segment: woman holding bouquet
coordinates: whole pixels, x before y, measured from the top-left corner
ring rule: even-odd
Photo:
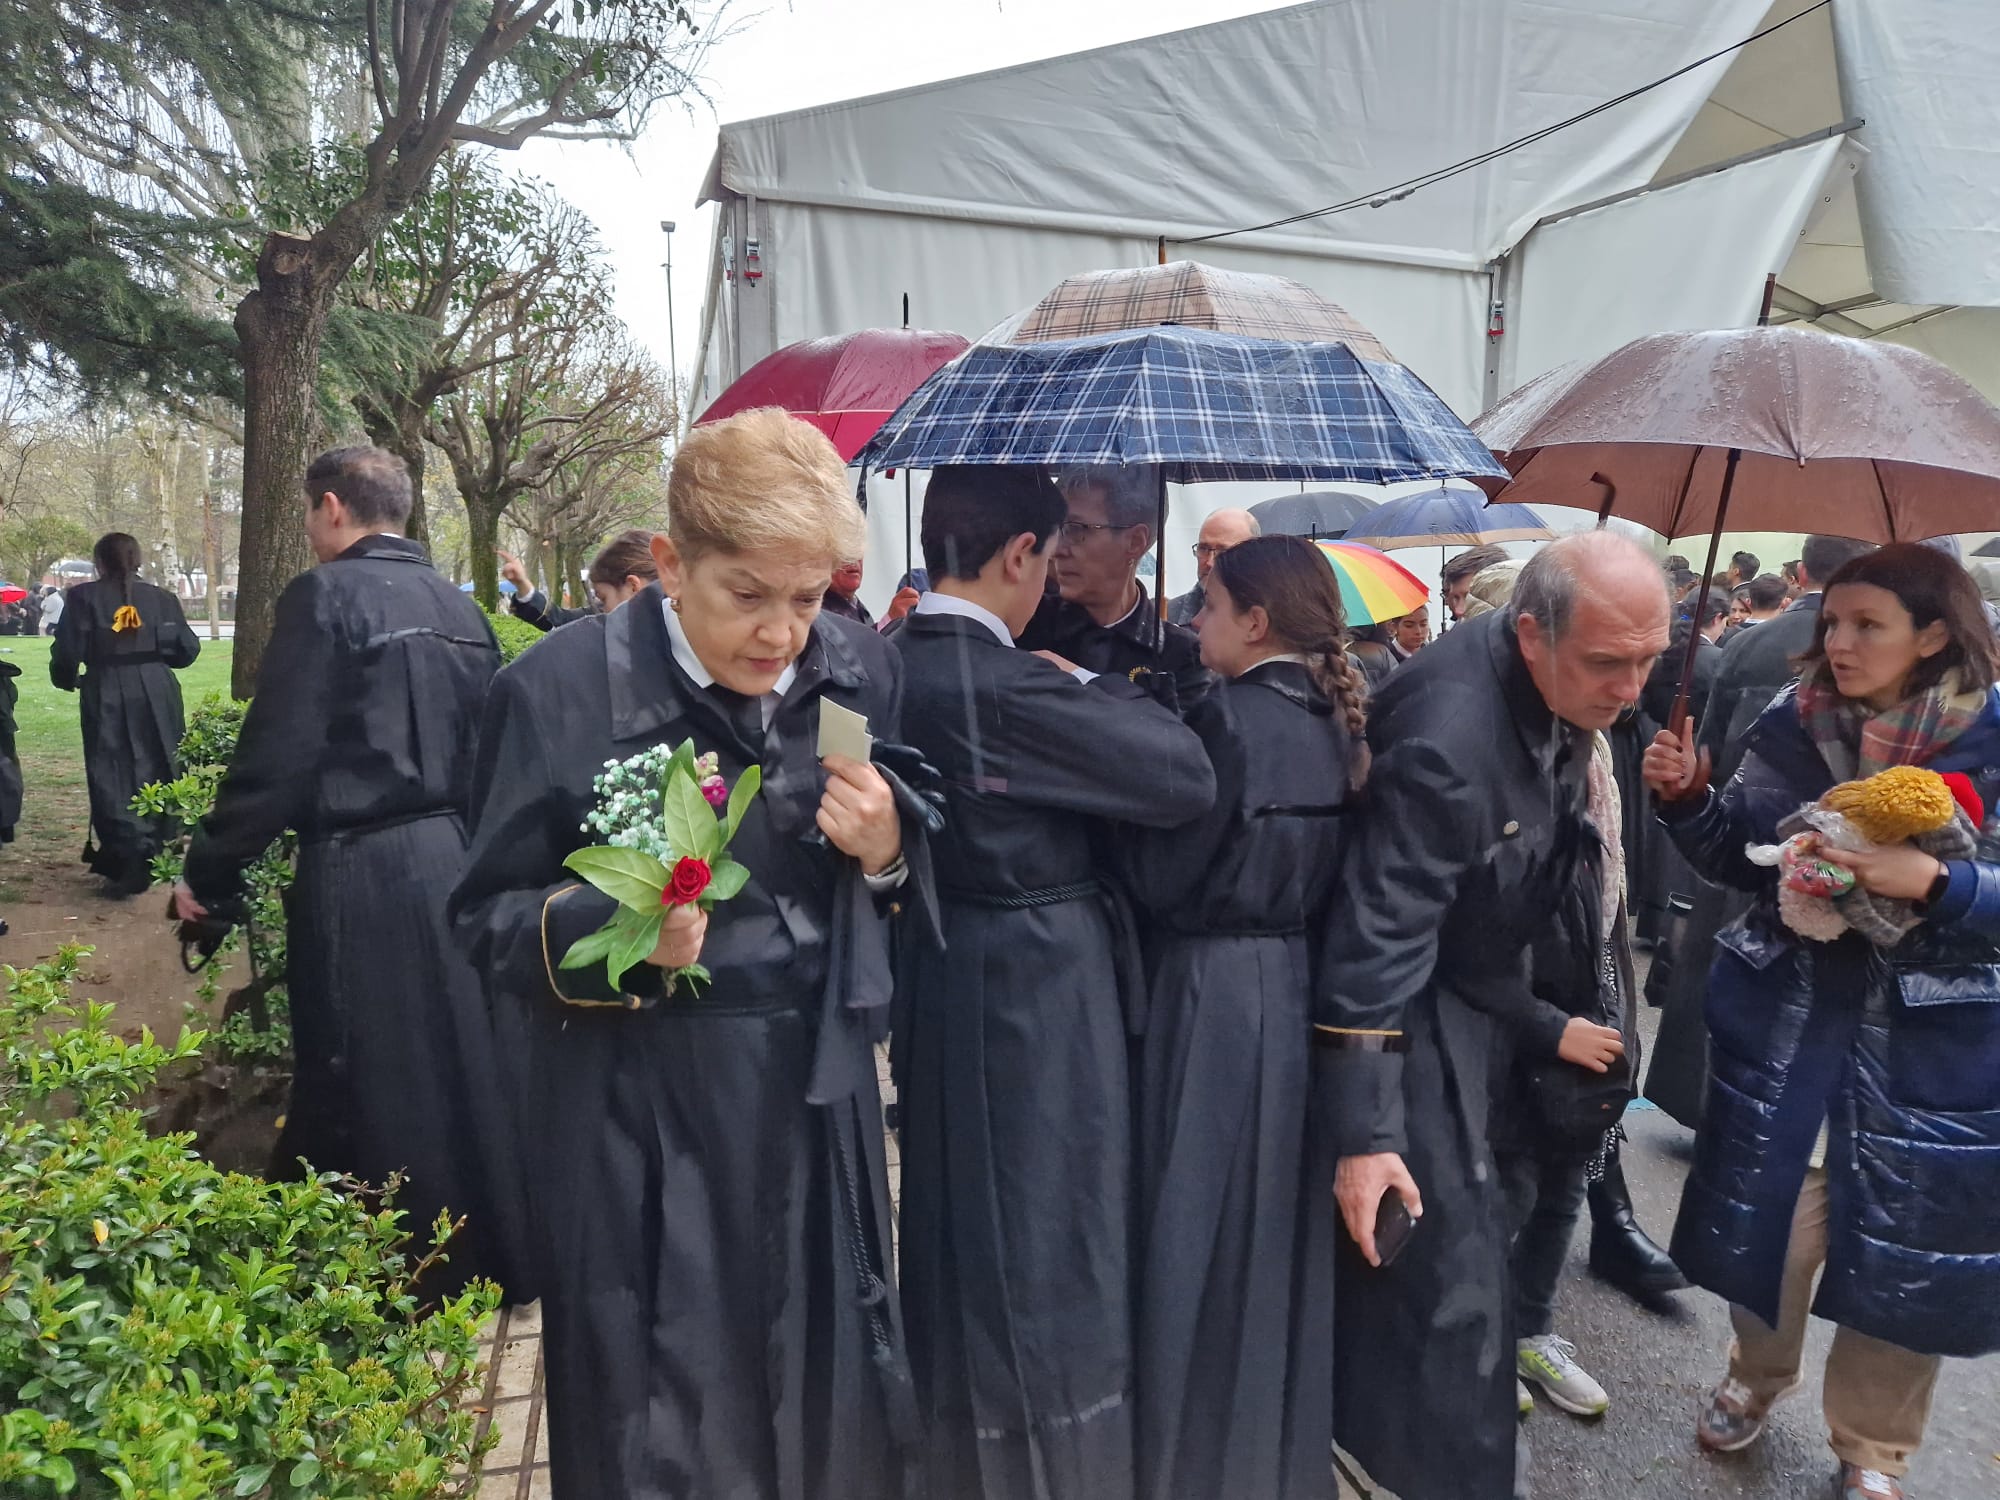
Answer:
[[[1322,930],[1340,862],[1341,811],[1365,764],[1361,675],[1348,658],[1341,602],[1332,572],[1309,542],[1286,535],[1244,541],[1217,556],[1197,623],[1203,662],[1226,682],[1187,716],[1214,764],[1218,795],[1210,813],[1176,830],[1130,830],[1121,844],[1127,883],[1150,923],[1151,1004],[1135,1077],[1138,1494],[1142,1499],[1295,1500],[1332,1496],[1333,1162],[1308,1163],[1307,1106],[1311,1044],[1309,935]]]
[[[1824,1374],[1824,1411],[1840,1472],[1832,1489],[1838,1500],[1902,1500],[1901,1478],[1922,1439],[1942,1356],[1974,1357],[2000,1349],[2000,829],[2000,658],[1975,584],[1955,561],[1928,546],[1902,543],[1856,557],[1832,573],[1798,685],[1781,693],[1747,733],[1740,768],[1721,792],[1709,787],[1707,758],[1664,731],[1644,754],[1644,773],[1674,840],[1702,875],[1756,897],[1747,915],[1718,934],[1706,999],[1712,1078],[1673,1243],[1673,1256],[1692,1281],[1729,1299],[1735,1335],[1727,1373],[1701,1405],[1695,1437],[1708,1451],[1736,1452],[1760,1438],[1773,1403],[1798,1387],[1809,1311],[1837,1324]],[[1749,861],[1745,846],[1781,843],[1793,815],[1834,788],[1903,765],[1967,778],[1943,858],[1913,843],[1821,852],[1856,880],[1835,904],[1848,929],[1829,942],[1804,939],[1783,920],[1776,872]]]
[[[620,610],[560,630],[496,678],[482,730],[468,867],[453,899],[456,922],[504,1026],[517,1027],[526,1062],[522,1115],[545,1289],[545,1359],[555,1491],[564,1500],[832,1500],[892,1493],[900,1483],[897,1443],[910,1408],[892,1271],[882,1125],[869,1044],[887,1010],[887,921],[921,852],[886,781],[869,763],[816,754],[822,704],[864,715],[877,739],[894,737],[900,688],[895,651],[871,632],[819,611],[834,567],[861,552],[863,523],[835,449],[814,429],[767,408],[694,430],[677,453],[669,483],[669,531],[653,543],[660,580]],[[698,904],[672,905],[652,954],[611,989],[604,965],[562,968],[569,946],[604,926],[620,908],[563,866],[605,820],[592,782],[619,761],[690,741],[732,788],[755,765],[763,779],[728,850],[749,881],[706,916]],[[713,978],[698,989],[671,973],[699,961]],[[676,879],[661,901],[700,893]]]

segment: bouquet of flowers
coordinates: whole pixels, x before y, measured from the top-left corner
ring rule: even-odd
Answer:
[[[715,754],[697,755],[691,740],[676,747],[660,746],[623,761],[609,761],[592,785],[599,802],[582,827],[603,837],[607,842],[575,850],[564,862],[566,868],[617,902],[620,909],[607,925],[573,943],[559,965],[568,970],[603,960],[611,987],[656,949],[665,915],[678,906],[697,905],[704,911],[740,893],[751,873],[726,852],[762,782],[760,768],[752,764],[729,789],[720,775]],[[697,963],[667,973],[669,994],[685,981],[691,988],[710,979],[707,970]]]

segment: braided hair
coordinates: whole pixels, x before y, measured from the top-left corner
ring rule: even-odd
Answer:
[[[1352,779],[1357,786],[1365,779],[1368,765],[1366,738],[1366,691],[1360,673],[1347,653],[1348,634],[1338,585],[1325,558],[1305,539],[1284,534],[1250,539],[1217,554],[1212,571],[1238,609],[1263,608],[1274,639],[1308,658],[1308,670],[1316,687],[1340,715],[1352,747]]]

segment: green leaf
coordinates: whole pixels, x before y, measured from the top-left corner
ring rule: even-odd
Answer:
[[[691,773],[677,773],[668,778],[662,792],[662,819],[669,843],[677,855],[711,860],[717,851],[721,829]]]
[[[73,1462],[61,1455],[54,1454],[44,1457],[38,1467],[41,1477],[51,1481],[59,1494],[69,1494],[76,1488],[77,1478]]]
[[[754,764],[746,768],[731,791],[723,827],[722,846],[726,847],[733,839],[751,803],[761,789],[761,767]]]
[[[565,970],[583,968],[594,962],[607,958],[619,937],[614,922],[574,941],[557,966]],[[620,908],[621,914],[630,909]]]
[[[239,1472],[233,1492],[236,1497],[249,1497],[263,1487],[268,1481],[273,1467],[267,1464],[249,1467]]]
[[[564,861],[564,866],[628,909],[657,906],[670,877],[667,867],[651,855],[637,850],[601,845],[575,850]]]
[[[308,1453],[294,1464],[289,1474],[289,1482],[294,1489],[304,1489],[320,1476],[321,1469],[320,1460],[313,1454]]]
[[[661,785],[663,794],[669,782],[679,773],[696,780],[696,752],[692,740],[687,740],[673,750],[663,768]]]
[[[711,868],[711,881],[702,898],[704,902],[717,902],[729,900],[739,894],[750,878],[749,867],[725,857],[719,859]]]
[[[607,973],[612,988],[621,989],[623,975],[646,959],[658,945],[665,910],[656,907],[651,916],[639,917],[637,913],[623,912],[613,925],[620,928],[618,943],[607,958]]]

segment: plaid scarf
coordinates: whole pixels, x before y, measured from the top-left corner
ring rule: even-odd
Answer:
[[[1963,692],[1955,671],[1935,686],[1880,713],[1840,695],[1823,663],[1815,663],[1800,677],[1796,698],[1799,719],[1838,783],[1861,779],[1893,766],[1925,764],[1952,743],[1976,720],[1987,700],[1983,691]]]
[[[1985,692],[1963,692],[1956,673],[1948,674],[1941,683],[1880,713],[1840,696],[1823,664],[1815,663],[1801,676],[1796,699],[1800,720],[1838,782],[1854,781],[1898,765],[1923,765],[1945,749],[1977,719],[1987,701]],[[1879,947],[1893,947],[1922,920],[1915,903],[1873,895],[1857,887],[1833,901],[1847,923]],[[1971,858],[1977,849],[1978,832],[1961,810],[1948,825],[1911,841],[1942,860]]]

